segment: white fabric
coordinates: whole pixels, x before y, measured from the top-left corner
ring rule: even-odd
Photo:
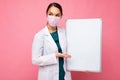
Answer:
[[[32,63],[38,65],[39,67],[38,76],[38,80],[58,80],[59,78],[59,65],[58,58],[56,58],[55,54],[58,50],[56,45],[49,32],[47,26],[46,27],[36,34],[33,41],[32,48]],[[58,32],[59,40],[63,53],[66,53],[67,44],[66,43],[66,37],[65,30],[61,28],[58,27]],[[71,76],[70,72],[66,70],[66,59],[64,59],[64,68],[66,73],[65,78],[65,80],[71,80]]]

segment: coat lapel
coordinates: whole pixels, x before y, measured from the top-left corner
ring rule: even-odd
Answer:
[[[49,43],[50,41],[51,47],[52,47],[56,50],[58,50],[57,46],[49,32],[48,28],[47,27],[46,25],[44,32],[45,30],[45,36],[46,36],[45,40],[46,38]],[[64,45],[64,36],[66,36],[62,33],[64,33],[63,30],[58,27],[57,29],[58,31],[59,43],[62,49],[63,52],[64,47],[65,43]]]
[[[47,26],[46,26],[44,30],[45,32],[45,36],[46,38],[44,39],[48,39],[47,40],[51,45],[51,47],[55,48],[57,51],[57,47],[51,35],[50,34],[48,29]]]
[[[62,53],[63,52],[64,46],[65,45],[64,42],[64,37],[63,32],[64,34],[63,30],[58,27],[58,33],[59,39],[59,43],[62,49]]]

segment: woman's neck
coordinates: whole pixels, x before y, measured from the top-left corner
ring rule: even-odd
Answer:
[[[51,27],[48,23],[47,25],[48,29],[50,33],[55,32],[57,29],[57,27]]]

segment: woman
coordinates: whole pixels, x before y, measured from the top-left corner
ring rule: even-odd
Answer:
[[[38,76],[38,80],[71,80],[71,76],[70,72],[66,70],[66,59],[72,57],[68,54],[66,54],[67,45],[66,42],[66,37],[65,30],[57,26],[57,25],[62,17],[63,13],[62,12],[62,8],[60,4],[56,3],[50,3],[46,11],[47,19],[47,24],[40,32],[36,33],[36,34],[33,41],[32,50],[32,63],[37,65],[41,68],[39,68]]]

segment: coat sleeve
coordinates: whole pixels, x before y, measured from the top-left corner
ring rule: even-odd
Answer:
[[[43,66],[55,64],[57,64],[57,59],[54,53],[53,54],[43,55],[44,41],[44,35],[41,33],[37,34],[36,34],[33,41],[32,48],[32,63],[36,65]]]

